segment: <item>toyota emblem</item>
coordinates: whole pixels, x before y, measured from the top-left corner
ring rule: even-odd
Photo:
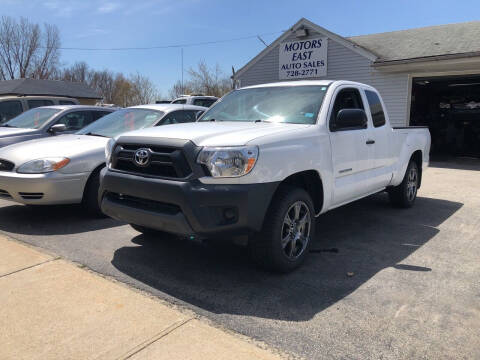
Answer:
[[[140,148],[142,149],[139,149],[135,152],[134,159],[136,165],[139,166],[143,167],[148,165],[150,161],[150,150],[145,148]]]

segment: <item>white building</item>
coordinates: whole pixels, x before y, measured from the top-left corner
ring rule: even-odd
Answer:
[[[480,22],[470,22],[343,38],[303,18],[234,74],[236,85],[242,87],[257,84],[287,80],[310,79],[344,79],[370,84],[379,90],[385,102],[392,124],[396,126],[417,125],[429,125],[432,135],[432,147],[439,153],[480,156]]]

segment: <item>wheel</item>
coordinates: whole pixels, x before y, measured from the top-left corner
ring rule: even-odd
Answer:
[[[82,201],[82,205],[88,213],[96,217],[106,217],[101,210],[99,201],[98,196],[100,184],[100,173],[101,169],[96,169],[91,175],[86,184]]]
[[[279,272],[289,272],[300,266],[308,253],[315,229],[314,222],[314,211],[313,202],[309,194],[304,189],[288,186],[282,186],[273,200],[267,213],[262,231],[254,236],[250,244],[249,243],[253,260],[262,267]]]
[[[417,194],[419,182],[419,171],[416,162],[410,161],[408,166],[403,180],[401,184],[389,190],[389,196],[391,203],[395,206],[404,208],[408,208],[412,207],[415,201]]]

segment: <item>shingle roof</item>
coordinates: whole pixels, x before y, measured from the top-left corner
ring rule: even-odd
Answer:
[[[347,39],[370,51],[379,57],[376,62],[394,61],[439,56],[475,53],[480,52],[480,21],[434,26],[382,33],[350,37]]]
[[[24,79],[17,79],[15,80],[10,80],[0,81],[0,95],[40,95],[61,96],[77,98],[102,99],[100,95],[93,89],[82,83],[70,82],[66,81],[48,80]]]

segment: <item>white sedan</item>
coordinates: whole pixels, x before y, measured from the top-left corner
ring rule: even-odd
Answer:
[[[101,214],[97,198],[99,185],[99,172],[105,165],[105,148],[109,140],[125,132],[149,127],[196,121],[199,115],[204,112],[207,108],[197,106],[168,104],[155,104],[138,106],[123,109],[107,115],[74,134],[29,141],[8,146],[0,149],[0,198],[25,204],[36,205],[70,204],[81,203],[90,212],[96,215]]]

